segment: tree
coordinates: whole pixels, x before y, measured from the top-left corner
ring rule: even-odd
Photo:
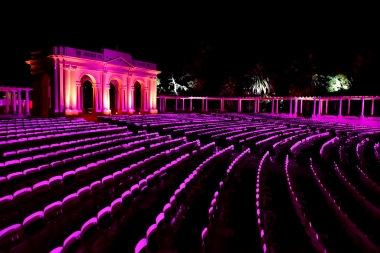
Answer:
[[[289,95],[294,96],[311,96],[316,95],[317,91],[315,88],[315,80],[313,80],[313,76],[317,73],[317,68],[312,53],[310,53],[308,58],[304,57],[299,60],[293,60],[291,64],[290,68],[285,71],[285,74],[287,74],[289,82]]]
[[[338,74],[338,75],[331,77],[332,76],[328,76],[329,81],[328,82],[327,92],[335,92],[349,90],[352,86],[352,78],[350,79],[346,76],[342,74]]]
[[[352,82],[352,78],[348,78],[346,75],[342,74],[338,74],[334,76],[326,76],[316,74],[312,76],[312,82],[315,88],[317,94],[323,94],[333,92],[340,92],[349,90],[352,86],[353,80]]]
[[[226,97],[235,97],[237,96],[236,85],[236,78],[230,77],[228,79],[224,81],[224,85],[222,86],[222,90],[219,96]],[[231,108],[232,109],[236,109],[235,103],[232,103],[235,101],[227,100],[227,107]]]
[[[172,76],[168,78],[169,84],[169,86],[170,92],[177,96],[179,95],[180,91],[187,91],[188,89],[189,88],[184,85],[180,85],[182,84],[177,83],[173,75]],[[171,87],[173,88],[170,88]]]
[[[161,82],[160,78],[157,78],[157,93],[160,94],[164,94],[166,92],[165,88],[164,88],[162,83]]]
[[[246,90],[247,95],[266,95],[271,93],[274,92],[274,82],[272,76],[264,69],[263,65],[259,62],[253,67],[251,71],[250,71],[245,75],[246,81],[247,79],[245,87],[244,85],[244,90]]]

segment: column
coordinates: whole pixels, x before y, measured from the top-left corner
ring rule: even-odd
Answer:
[[[82,101],[81,103],[82,97],[81,87],[81,83],[80,81],[76,81],[77,98],[77,106],[78,112],[81,112],[83,107],[82,106]]]
[[[5,100],[6,110],[6,114],[9,114],[9,99],[8,101],[9,91],[7,90],[5,90]]]
[[[300,114],[304,113],[303,112],[303,99],[301,99],[300,102]]]
[[[361,116],[359,117],[364,118],[364,113],[365,101],[363,96],[362,98],[362,103],[361,112]]]
[[[339,112],[338,117],[341,118],[342,116],[342,96],[340,99]]]
[[[102,93],[102,85],[101,83],[97,83],[97,112],[102,112],[101,108],[102,102],[102,98],[104,95]],[[108,100],[108,107],[110,103],[109,91],[110,87],[109,84],[107,87],[106,85],[106,90],[103,92],[107,92]],[[110,109],[110,107],[107,108]]]
[[[208,110],[208,99],[206,99],[205,102],[205,109],[207,113]]]
[[[125,112],[126,110],[126,102],[125,104],[126,100],[125,102],[126,94],[126,85],[124,85],[126,84],[122,85],[121,90],[121,100],[122,112]]]
[[[135,89],[134,85],[131,85],[130,88],[130,113],[134,113],[134,101],[135,103],[134,98],[134,87]]]
[[[375,115],[374,114],[374,101],[376,100],[372,99],[371,108],[371,116]]]
[[[313,115],[311,116],[316,117],[316,99],[314,96],[314,102],[313,111]]]
[[[239,97],[238,102],[238,113],[242,112],[241,111],[241,100]]]
[[[325,108],[325,114],[328,115],[328,101],[330,100],[326,99],[325,102],[326,103]]]
[[[70,107],[74,112],[75,110],[74,114],[77,114],[78,105],[77,102],[77,98],[78,94],[77,93],[77,89],[76,82],[78,78],[77,75],[78,75],[78,71],[76,71],[77,66],[71,66],[70,79],[69,77],[70,83]]]
[[[296,97],[295,99],[294,114],[295,117],[299,116],[298,115],[298,100]]]
[[[272,103],[271,108],[272,106],[271,110],[271,114],[274,114],[274,102],[275,104],[274,100],[275,101],[272,97]]]
[[[185,99],[182,99],[182,110],[184,113],[185,109]]]
[[[107,91],[106,86],[110,84],[107,84],[107,78],[108,76],[107,71],[103,70],[102,75],[101,73],[102,78],[101,87],[102,85],[102,90],[101,99],[100,99],[102,103],[101,102],[100,106],[99,106],[103,113],[107,115],[109,114],[109,110],[108,112],[109,107],[107,105]]]
[[[22,114],[22,110],[21,95],[21,89],[18,89],[18,115],[21,116]]]
[[[54,58],[54,110],[55,114],[59,113],[58,100],[58,94],[59,86],[60,86],[58,81],[59,75],[59,66],[58,59],[56,58]]]
[[[317,100],[319,101],[318,106],[318,116],[321,116],[321,111],[323,100],[321,99]]]
[[[190,98],[190,106],[189,111],[192,111],[192,98]]]
[[[220,112],[223,112],[224,111],[224,107],[223,109],[224,105],[224,101],[222,98],[220,101]]]
[[[126,84],[123,88],[124,98],[124,104],[125,102],[124,107],[124,112],[127,112],[128,110],[128,89]]]
[[[290,108],[289,115],[292,115],[293,111],[292,105],[293,107],[292,103],[293,105],[293,100],[291,96],[290,98]]]
[[[257,113],[260,113],[260,99],[258,99],[257,102]]]
[[[202,113],[205,109],[204,108],[204,99],[202,99]]]
[[[110,112],[110,84],[105,83],[107,84],[104,85],[103,96],[103,112],[105,112],[107,114],[111,113]]]
[[[12,91],[13,95],[12,96],[13,110],[13,114],[16,115],[16,97],[15,99],[16,95],[16,91]]]
[[[70,110],[70,67],[69,65],[65,65],[64,73],[65,71],[64,78],[64,85],[65,101],[64,105],[65,109],[65,113],[68,110]],[[70,113],[71,115],[71,112]]]
[[[29,91],[27,88],[26,93],[26,116],[29,116],[30,115],[29,100]]]
[[[166,100],[167,102],[167,98],[163,98],[164,102],[163,101],[164,109],[165,113],[167,108]]]
[[[65,111],[65,104],[64,87],[64,71],[63,67],[64,67],[62,63],[60,63],[59,66],[59,98],[59,111],[60,113],[64,113]]]
[[[276,109],[276,114],[279,114],[279,101],[277,98]]]
[[[149,87],[147,86],[145,86],[144,91],[144,112],[149,112],[149,104],[150,104],[149,100],[150,100],[148,96]]]
[[[348,104],[347,111],[347,115],[350,115],[350,99],[348,99]]]
[[[178,99],[176,96],[175,101],[175,110],[177,113],[178,109]]]

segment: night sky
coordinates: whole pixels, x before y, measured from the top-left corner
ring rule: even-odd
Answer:
[[[1,67],[2,77],[0,85],[30,86],[29,67],[23,62],[29,58],[30,52],[56,45],[68,46],[100,52],[102,47],[130,53],[134,59],[157,63],[162,73],[161,78],[165,79],[169,75],[181,72],[184,66],[202,58],[202,73],[209,88],[216,90],[228,76],[240,77],[257,62],[261,62],[280,75],[296,60],[300,62],[306,61],[311,53],[318,66],[318,70],[324,74],[334,74],[338,72],[350,72],[357,53],[371,54],[370,65],[374,68],[379,66],[379,19],[375,6],[322,6],[278,5],[272,4],[265,6],[253,2],[246,5],[195,5],[182,3],[181,5],[153,6],[143,2],[141,6],[131,6],[129,2],[116,4],[103,3],[96,6],[78,6],[64,9],[60,6],[29,6],[2,8],[1,22],[2,26],[1,43],[3,47]],[[202,57],[200,53],[201,49],[207,49]],[[375,81],[373,72],[370,81]]]

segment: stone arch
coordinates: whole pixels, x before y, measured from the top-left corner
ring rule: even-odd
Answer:
[[[77,82],[78,90],[79,103],[79,108],[81,108],[83,113],[96,113],[96,109],[97,103],[95,93],[96,84],[96,80],[93,75],[87,73],[83,73],[85,74],[80,75],[79,81]]]
[[[147,97],[147,91],[146,86],[142,80],[140,79],[135,79],[133,83],[133,94],[132,94],[134,105],[135,110],[137,113],[141,112],[145,112],[147,109],[146,103],[148,98]]]
[[[110,86],[108,97],[109,97],[109,110],[110,108],[112,114],[115,114],[122,113],[121,107],[122,95],[122,90],[123,84],[122,79],[118,76],[113,76],[109,79],[108,83]]]

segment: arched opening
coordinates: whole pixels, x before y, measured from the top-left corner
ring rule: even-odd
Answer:
[[[93,109],[93,91],[92,84],[90,81],[86,80],[83,84],[83,113],[92,113]]]
[[[110,102],[110,109],[112,114],[115,114],[117,106],[116,105],[116,88],[115,86],[111,81],[110,86],[109,92]]]
[[[142,85],[138,81],[134,83],[135,91],[134,97],[135,105],[134,103],[135,112],[138,113],[141,111],[142,111],[143,106],[142,105],[143,100],[142,97]]]

